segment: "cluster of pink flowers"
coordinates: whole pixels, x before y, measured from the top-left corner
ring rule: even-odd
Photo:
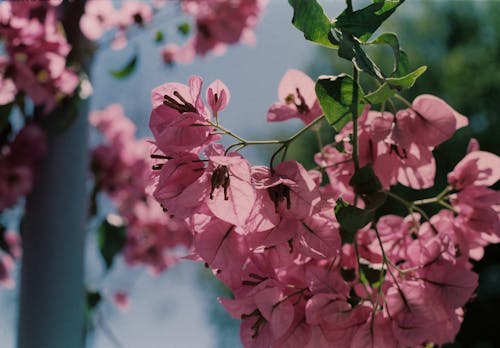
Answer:
[[[18,202],[19,198],[29,193],[33,187],[37,162],[46,154],[47,150],[45,134],[40,127],[33,123],[28,123],[16,136],[12,142],[0,143],[0,213],[5,209],[14,205]]]
[[[336,143],[325,147],[315,158],[330,182],[322,186],[321,171],[306,169],[296,161],[284,161],[273,167],[253,166],[239,153],[229,151],[217,142],[221,131],[229,134],[219,123],[219,114],[230,100],[229,89],[218,80],[208,86],[205,97],[208,107],[201,98],[202,79],[193,75],[188,84],[168,83],[153,89],[150,126],[155,138],[157,157],[165,159],[157,167],[154,196],[169,215],[185,220],[194,240],[189,259],[203,261],[234,294],[234,299],[220,299],[230,315],[242,320],[240,335],[244,347],[421,347],[428,343],[442,344],[454,340],[463,317],[463,307],[473,294],[478,282],[468,258],[478,259],[485,244],[499,241],[499,194],[488,188],[500,178],[499,157],[473,148],[449,176],[450,186],[438,201],[450,207],[429,218],[426,214],[411,213],[405,217],[386,215],[357,231],[353,243],[342,243],[341,234],[345,232],[337,220],[335,213],[339,198],[363,206],[362,195],[357,199],[349,183],[354,173],[351,138],[352,123],[346,125],[336,138]],[[394,114],[371,111],[368,105],[359,119],[359,161],[362,166],[371,164],[385,191],[398,182],[417,189],[429,187],[434,184],[435,162],[431,151],[468,121],[439,98],[423,95],[414,100],[411,106]],[[269,109],[268,120],[275,121],[298,117],[308,124],[321,115],[312,80],[298,70],[290,70],[279,85],[279,101]]]
[[[11,273],[15,266],[15,261],[21,257],[22,253],[21,240],[19,236],[16,232],[10,231],[5,230],[3,226],[0,225],[0,288],[12,289],[15,283],[11,276]]]
[[[194,33],[182,46],[172,43],[167,44],[162,50],[162,55],[165,62],[170,64],[176,62],[187,64],[192,62],[196,55],[203,56],[210,52],[221,53],[225,51],[226,46],[242,42],[253,45],[255,39],[253,31],[268,0],[235,0],[231,1],[219,0],[179,0],[181,11],[186,15],[193,18],[194,24]],[[152,21],[155,11],[166,4],[166,1],[155,1],[152,5],[136,0],[125,0],[120,9],[116,9],[111,0],[90,0],[86,2],[85,12],[80,21],[80,27],[85,36],[91,40],[98,40],[107,32],[115,30],[111,48],[120,49],[127,45],[127,29],[134,25],[142,27],[147,23]]]
[[[151,171],[151,167],[154,163],[150,158],[152,146],[146,139],[135,139],[135,126],[124,114],[122,106],[118,104],[113,104],[104,109],[92,112],[90,116],[91,122],[104,134],[106,142],[96,147],[92,152],[92,168],[97,188],[104,191],[116,205],[127,226],[127,240],[124,251],[124,256],[127,263],[131,265],[142,264],[147,265],[157,274],[178,260],[173,254],[169,253],[169,249],[182,245],[189,247],[191,243],[191,237],[184,221],[165,215],[162,209],[148,193],[147,187]]]
[[[152,20],[153,16],[153,8],[149,4],[136,0],[129,0],[123,1],[119,11],[115,8],[112,0],[88,0],[85,6],[85,12],[81,18],[80,23],[80,28],[83,34],[90,40],[98,40],[107,32],[116,29],[111,46],[114,49],[123,49],[127,44],[127,37],[126,33],[127,29],[133,25],[137,25],[141,27]],[[161,5],[158,1],[155,4],[160,7]]]
[[[43,106],[45,113],[52,111],[57,104],[65,97],[71,96],[80,81],[74,71],[66,66],[66,58],[71,48],[66,39],[56,16],[56,7],[62,1],[5,1],[0,4],[0,37],[4,43],[5,56],[0,57],[0,104],[3,105],[13,102],[17,94],[26,94],[36,106]]]
[[[253,30],[257,24],[263,10],[267,3],[267,0],[236,0],[232,1],[218,0],[180,0],[182,11],[189,16],[193,17],[195,24],[195,32],[184,45],[180,47],[172,43],[165,46],[162,52],[164,60],[168,63],[177,62],[185,64],[191,63],[196,55],[204,56],[210,52],[221,53],[225,51],[226,46],[242,42],[252,45],[255,41]]]

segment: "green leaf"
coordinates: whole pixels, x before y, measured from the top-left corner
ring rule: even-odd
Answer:
[[[8,103],[10,104],[0,105],[0,131],[8,122],[8,120],[11,112],[14,105],[14,103]]]
[[[334,37],[331,31],[331,23],[329,18],[325,14],[320,4],[315,0],[289,0],[289,4],[293,7],[294,13],[292,20],[292,24],[298,29],[304,33],[304,37],[308,40],[330,48],[338,48],[339,42]]]
[[[381,191],[379,192],[374,192],[367,194],[363,195],[363,200],[365,203],[365,210],[370,210],[374,211],[385,203],[387,197],[386,193],[385,193]]]
[[[392,48],[394,55],[395,59],[393,71],[392,73],[396,72],[399,66],[400,59],[401,55],[401,49],[400,51],[399,41],[396,34],[394,33],[384,33],[380,35],[375,39],[369,42],[369,44],[374,45],[379,45],[383,44],[388,45]]]
[[[355,56],[353,62],[359,70],[365,71],[374,77],[380,79],[385,79],[380,69],[366,54],[359,44],[357,42],[354,46],[355,52]]]
[[[369,265],[362,263],[360,263],[359,272],[360,270],[360,279],[363,283],[372,287],[373,288],[378,288],[381,284],[382,283],[385,276],[385,272],[382,270],[375,269],[370,267]]]
[[[160,43],[164,41],[164,33],[160,30],[156,30],[155,34],[155,38],[154,39],[155,43]]]
[[[339,29],[344,33],[349,33],[356,37],[360,40],[364,42],[370,38],[371,36],[379,27],[396,9],[399,6],[405,1],[403,0],[386,0],[384,1],[379,1],[359,10],[351,12],[346,10],[338,16],[334,24],[335,27]]]
[[[124,67],[118,70],[111,70],[110,73],[114,78],[119,79],[123,79],[129,76],[135,69],[137,65],[138,58],[138,54],[136,52],[132,57],[127,63]]]
[[[400,50],[399,55],[399,61],[398,66],[396,70],[393,74],[392,76],[395,77],[401,77],[406,75],[410,72],[409,60],[408,56],[404,50]]]
[[[362,228],[373,220],[375,211],[373,210],[364,210],[350,205],[346,205],[344,201],[343,203],[337,203],[335,210],[335,214],[338,221],[341,227],[340,233],[343,244],[349,243],[353,243],[355,235],[358,230]]]
[[[126,226],[120,221],[118,216],[110,214],[101,224],[98,230],[98,244],[100,252],[105,262],[106,268],[109,269],[112,265],[113,260],[116,255],[122,251],[126,241]]]
[[[356,278],[356,273],[355,269],[349,268],[341,268],[340,271],[340,273],[342,277],[346,282],[350,282],[355,280]]]
[[[362,195],[377,192],[382,189],[382,185],[372,169],[371,165],[366,165],[355,172],[349,181],[349,185],[353,187],[356,194]]]
[[[102,300],[102,295],[98,292],[97,292],[86,290],[85,316],[88,322],[89,322],[93,321],[91,320],[96,309]]]
[[[414,71],[402,77],[392,78],[386,78],[386,81],[391,88],[395,88],[399,90],[402,89],[407,89],[412,87],[417,79],[419,77],[426,71],[427,67],[425,66],[421,66]]]
[[[353,59],[355,55],[355,47],[354,49],[355,44],[354,37],[353,39],[352,35],[346,34],[347,35],[342,35],[342,37],[339,43],[339,47],[338,52],[339,57],[349,60],[349,61]]]
[[[322,109],[328,121],[337,131],[343,128],[352,118],[351,106],[352,102],[353,86],[354,83],[352,77],[346,74],[341,74],[336,76],[328,76],[324,75],[319,77],[315,86],[315,91]],[[358,108],[358,115],[362,112],[362,107],[359,103]]]
[[[396,90],[392,88],[391,89],[387,83],[383,83],[378,89],[371,93],[365,95],[365,99],[367,99],[370,104],[380,104],[386,101],[391,98],[395,93],[396,95]]]
[[[182,34],[183,35],[187,36],[189,34],[190,30],[190,24],[186,22],[182,22],[184,23],[179,24],[177,28],[178,32]]]
[[[1,223],[0,226],[0,250],[2,250],[5,252],[10,254],[10,248],[5,239],[6,228]]]

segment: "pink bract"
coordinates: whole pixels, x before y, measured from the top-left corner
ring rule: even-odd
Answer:
[[[270,122],[283,121],[292,118],[299,118],[307,125],[323,113],[316,98],[314,81],[304,73],[295,69],[289,69],[285,74],[280,82],[278,90],[278,97],[279,101],[270,107],[267,114],[267,120]]]

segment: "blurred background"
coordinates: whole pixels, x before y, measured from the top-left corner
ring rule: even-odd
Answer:
[[[320,74],[336,74],[350,70],[347,64],[342,64],[334,51],[324,50],[304,40],[302,34],[291,25],[292,9],[284,0],[271,0],[256,32],[257,40],[255,48],[241,45],[230,47],[222,57],[211,56],[189,65],[166,66],[160,59],[160,47],[155,45],[153,32],[145,32],[135,36],[127,48],[119,52],[104,48],[98,51],[93,64],[91,76],[94,92],[91,102],[91,110],[103,108],[112,103],[122,103],[127,115],[137,124],[139,137],[149,137],[150,90],[156,86],[173,81],[185,83],[193,73],[202,76],[206,85],[216,79],[222,80],[232,92],[229,107],[219,116],[223,125],[246,138],[254,139],[285,138],[301,127],[300,121],[290,121],[280,124],[267,124],[265,118],[267,109],[277,98],[277,88],[282,75],[290,68],[302,69],[314,79]],[[427,64],[428,70],[405,96],[409,100],[422,93],[430,93],[442,97],[459,112],[469,117],[470,126],[459,131],[453,139],[440,146],[435,152],[438,171],[435,188],[417,193],[402,187],[395,188],[408,199],[429,197],[441,191],[445,185],[446,175],[464,155],[470,136],[478,139],[482,149],[500,154],[500,121],[497,98],[500,94],[500,2],[492,1],[412,0],[405,3],[381,29],[398,33],[401,45],[409,55],[411,68]],[[128,268],[120,259],[107,275],[96,248],[95,221],[91,221],[88,228],[86,285],[90,288],[102,288],[110,297],[114,291],[125,290],[130,296],[130,308],[124,311],[105,300],[100,306],[87,338],[87,348],[176,348],[187,347],[212,348],[239,347],[239,322],[229,317],[216,299],[230,295],[202,265],[191,261],[183,261],[159,275],[152,275],[145,268]],[[485,257],[474,266],[481,278],[476,297],[466,307],[465,321],[453,347],[493,348],[500,347],[497,322],[490,320],[500,313],[500,245],[487,247]],[[2,290],[0,294],[0,348],[11,348],[15,346],[17,290]],[[303,161],[306,167],[313,167],[312,156],[319,150],[313,134],[309,134],[290,148],[288,157]],[[136,50],[141,51],[136,72],[124,80],[113,79],[109,72],[125,65]],[[253,164],[266,164],[273,148],[245,149],[245,154]],[[382,67],[393,64],[390,50],[379,49],[370,53]],[[344,1],[320,1],[331,18],[344,6]],[[175,28],[166,23],[163,29],[169,40],[176,40]],[[325,143],[333,136],[325,125],[322,130]],[[386,205],[383,209],[405,214],[404,209]],[[103,214],[113,212],[113,207],[104,201],[107,210]]]

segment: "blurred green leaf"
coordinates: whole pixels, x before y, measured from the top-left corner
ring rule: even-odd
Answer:
[[[113,215],[108,215],[108,217],[103,221],[98,230],[98,242],[99,250],[105,262],[106,268],[108,269],[112,266],[113,260],[116,255],[122,251],[126,241],[126,229],[125,225],[120,222],[122,221],[114,221],[119,216]]]
[[[352,118],[351,106],[352,102],[353,86],[353,81],[352,77],[346,74],[335,75],[328,76],[324,75],[319,77],[316,83],[315,90],[322,109],[328,121],[337,131],[343,128]],[[361,113],[362,105],[358,104],[358,115]]]
[[[292,20],[292,24],[298,29],[303,32],[306,39],[321,45],[331,48],[338,48],[339,42],[334,37],[331,31],[331,23],[329,18],[325,14],[320,4],[315,0],[289,0],[289,4],[294,8],[294,14]]]
[[[124,67],[118,70],[111,70],[110,73],[114,78],[119,79],[123,79],[127,77],[133,73],[137,65],[138,59],[138,55],[136,52],[132,57],[126,64]]]
[[[405,1],[403,0],[387,0],[376,2],[362,9],[351,12],[346,10],[339,15],[333,25],[344,33],[349,33],[356,37],[363,42],[369,39],[371,36],[379,27],[396,9],[399,6]]]
[[[164,41],[164,33],[160,30],[156,30],[154,40],[156,43],[160,43]]]
[[[179,24],[177,28],[178,32],[182,34],[183,35],[187,36],[189,34],[190,30],[190,24],[186,22],[182,22],[184,23]]]

